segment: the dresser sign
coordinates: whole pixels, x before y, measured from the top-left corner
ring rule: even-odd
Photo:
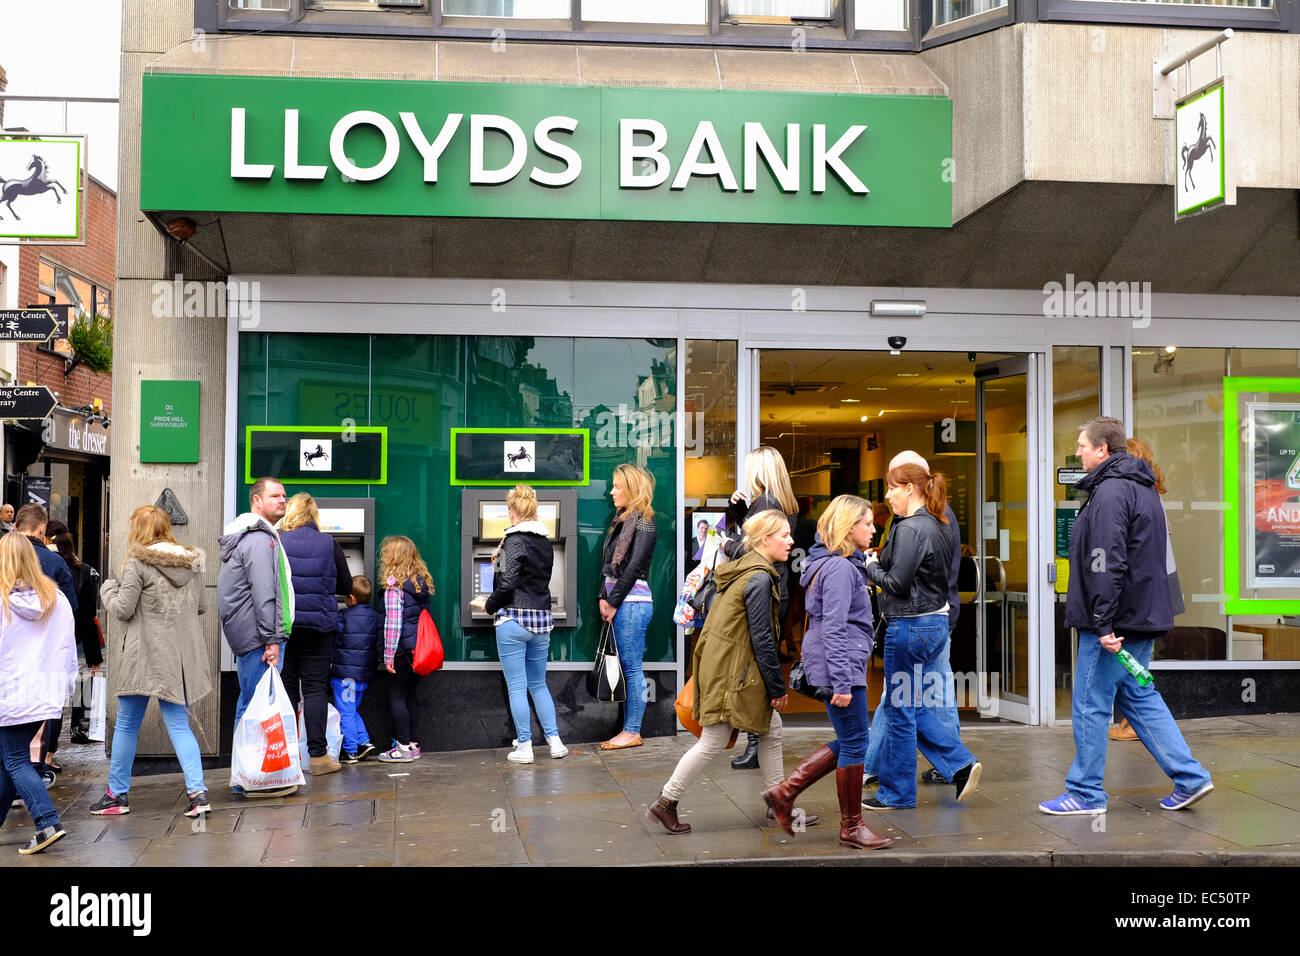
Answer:
[[[47,445],[53,448],[84,454],[104,456],[110,456],[110,431],[103,426],[99,420],[88,424],[79,416],[66,416],[60,413],[47,423]]]
[[[143,208],[292,213],[621,220],[718,221],[951,227],[952,104],[942,97],[475,83],[426,83],[328,78],[149,74],[144,77],[141,191]]]

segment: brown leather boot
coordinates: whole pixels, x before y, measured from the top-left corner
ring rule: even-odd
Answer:
[[[690,824],[679,822],[677,814],[678,801],[666,799],[662,793],[655,803],[651,804],[647,812],[647,817],[657,821],[663,825],[668,832],[676,834],[689,832],[691,828]]]
[[[793,824],[794,802],[798,795],[819,779],[827,774],[835,767],[836,757],[829,747],[823,745],[803,760],[784,781],[764,792],[763,797],[775,818],[787,834],[794,836]]]
[[[819,816],[815,814],[809,814],[798,808],[792,808],[792,826],[802,817],[804,826],[810,826],[819,822]],[[766,812],[766,819],[770,821],[777,822],[777,817],[775,812],[770,806]]]
[[[863,765],[856,765],[835,770],[841,816],[840,845],[868,849],[882,848],[892,843],[892,838],[884,837],[876,834],[863,824],[861,802]]]

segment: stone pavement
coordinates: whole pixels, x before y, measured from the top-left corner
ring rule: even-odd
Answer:
[[[504,750],[428,754],[410,765],[367,762],[315,780],[292,797],[273,800],[236,799],[228,792],[228,770],[206,773],[214,810],[202,826],[184,817],[183,778],[178,774],[135,778],[130,795],[132,813],[122,817],[92,817],[87,808],[102,793],[108,769],[96,746],[63,747],[65,770],[51,792],[69,836],[43,854],[20,858],[15,849],[30,838],[32,822],[24,810],[13,810],[0,832],[0,867],[336,865],[624,865],[677,863],[927,865],[1295,865],[1300,862],[1300,714],[1190,720],[1181,724],[1194,753],[1212,773],[1217,790],[1193,808],[1174,814],[1157,806],[1172,786],[1138,742],[1110,742],[1107,771],[1111,810],[1103,817],[1049,817],[1036,811],[1038,801],[1058,795],[1074,751],[1070,728],[970,727],[962,736],[985,765],[978,794],[958,806],[949,787],[919,787],[918,808],[872,814],[868,824],[896,840],[883,851],[852,851],[837,845],[837,806],[833,777],[816,783],[799,802],[824,822],[792,837],[765,822],[759,771],[734,772],[721,757],[681,801],[682,818],[695,828],[690,834],[672,836],[643,816],[693,737],[649,739],[642,748],[602,755],[593,744],[574,744],[571,756],[554,762],[540,746],[534,765],[511,765]],[[786,730],[786,770],[829,736],[815,729]]]

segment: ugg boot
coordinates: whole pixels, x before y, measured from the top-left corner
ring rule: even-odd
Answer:
[[[863,766],[857,765],[835,770],[841,817],[841,826],[839,841],[842,846],[869,849],[883,848],[891,843],[893,839],[877,835],[863,824],[861,803]]]
[[[327,753],[319,757],[311,757],[309,762],[310,764],[310,772],[315,776],[323,775],[335,772],[341,770],[341,764]]]
[[[794,802],[798,795],[836,766],[836,757],[829,747],[823,745],[803,760],[783,782],[763,792],[764,800],[772,811],[776,820],[789,835],[794,835],[793,824]]]
[[[659,798],[648,808],[647,817],[661,823],[669,833],[677,834],[689,832],[692,827],[688,824],[682,823],[678,820],[677,811],[678,801],[666,799],[661,792]]]

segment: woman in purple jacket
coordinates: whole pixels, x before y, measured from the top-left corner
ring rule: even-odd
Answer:
[[[861,809],[862,770],[868,739],[868,713],[866,697],[866,673],[873,642],[872,613],[862,568],[862,550],[868,546],[875,531],[870,503],[856,496],[842,495],[833,500],[819,521],[817,535],[801,576],[809,622],[802,646],[805,671],[809,683],[825,691],[827,711],[837,738],[805,758],[783,782],[765,791],[764,798],[787,833],[793,834],[793,809],[796,796],[834,767],[841,813],[840,843],[844,846],[875,849],[890,845],[892,839],[875,834],[863,824]]]

